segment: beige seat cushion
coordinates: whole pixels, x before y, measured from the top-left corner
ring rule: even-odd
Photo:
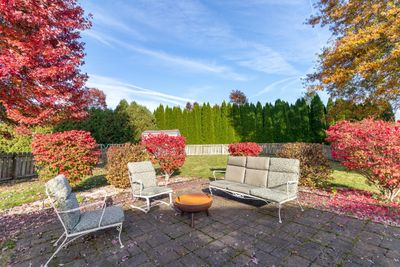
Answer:
[[[252,189],[256,189],[257,187],[251,185],[245,184],[235,183],[237,184],[234,184],[228,185],[227,189],[230,190],[237,192],[246,194],[250,194],[250,192]]]
[[[284,192],[279,190],[275,190],[267,188],[259,188],[255,189],[252,189],[250,192],[251,195],[267,200],[268,200],[280,203],[285,202],[296,197],[296,195],[294,194],[288,194]]]

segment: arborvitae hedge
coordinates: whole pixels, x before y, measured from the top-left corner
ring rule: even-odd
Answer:
[[[161,105],[157,108],[154,114],[159,129],[179,129],[182,135],[186,137],[188,144],[225,144],[242,141],[247,142],[267,143],[280,142],[323,142],[324,135],[324,131],[327,125],[325,120],[326,116],[326,110],[318,95],[307,102],[305,98],[298,99],[294,105],[290,105],[286,102],[278,99],[274,104],[268,103],[263,105],[259,102],[255,104],[247,103],[241,106],[224,102],[220,105],[216,105],[212,107],[207,102],[201,106],[196,103],[191,110],[184,108],[183,110],[179,107],[165,107]]]

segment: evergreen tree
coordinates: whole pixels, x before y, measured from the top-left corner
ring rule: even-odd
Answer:
[[[273,109],[273,114],[272,118],[274,130],[274,134],[275,142],[281,143],[289,141],[288,140],[288,122],[287,118],[288,107],[287,109],[288,104],[284,101],[283,101],[279,99],[275,101],[275,105]]]
[[[313,98],[311,102],[310,113],[310,122],[312,138],[313,138],[312,141],[316,143],[323,143],[325,139],[326,135],[325,132],[326,128],[325,107],[318,94],[316,94]]]
[[[242,130],[244,126],[242,125],[240,108],[239,105],[235,104],[232,104],[231,107],[230,119],[231,125],[234,130],[234,139],[238,141],[243,141],[242,136],[243,136],[243,132]]]
[[[168,106],[166,106],[165,111],[165,121],[166,121],[165,125],[166,125],[165,129],[169,130],[174,129],[176,129],[176,123],[172,108]]]
[[[223,135],[227,134],[222,132],[221,117],[221,111],[219,106],[218,105],[214,105],[212,109],[212,113],[214,129],[214,142],[215,144],[219,144],[223,143]]]
[[[225,101],[223,101],[220,110],[220,116],[221,120],[220,121],[220,125],[219,129],[221,132],[219,135],[219,139],[217,140],[220,140],[221,144],[228,144],[233,138],[233,136],[230,136],[229,129],[228,129],[230,124],[229,121],[229,109]]]
[[[264,134],[264,127],[263,112],[263,108],[261,103],[259,102],[257,102],[255,109],[255,141],[259,143],[261,143],[263,142]]]
[[[297,100],[295,104],[296,120],[296,137],[294,141],[301,142],[311,142],[312,140],[311,136],[310,121],[310,108],[305,99],[303,98]]]
[[[154,116],[156,120],[156,124],[158,129],[163,130],[161,129],[166,129],[165,113],[164,106],[161,104],[154,112]]]
[[[209,103],[202,105],[201,112],[201,127],[202,125],[201,132],[201,143],[204,144],[213,144],[215,139],[214,129],[214,125],[213,120],[212,111],[211,107]]]
[[[274,133],[273,116],[273,112],[274,108],[272,104],[268,103],[266,103],[263,109],[263,135],[262,142],[265,143],[273,143],[275,142]]]
[[[201,128],[202,130],[201,121],[201,109],[198,103],[194,103],[192,112],[191,113],[192,120],[190,124],[191,126],[191,131],[193,135],[193,143],[196,144],[201,144]]]

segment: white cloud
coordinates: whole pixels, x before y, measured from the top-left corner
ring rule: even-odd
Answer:
[[[131,26],[129,26],[120,20],[116,19],[115,17],[111,17],[107,15],[103,12],[102,11],[98,11],[94,14],[93,19],[93,24],[96,26],[97,23],[104,25],[110,28],[115,31],[116,30],[123,31],[130,34],[131,37],[134,37],[141,40],[146,40],[145,36],[136,30]]]
[[[236,51],[235,54],[229,57],[230,59],[234,60],[239,64],[246,67],[251,69],[269,74],[277,74],[290,76],[293,75],[298,75],[299,73],[290,63],[286,61],[282,55],[268,47],[263,45],[253,43],[246,45],[246,48],[241,51]]]
[[[101,34],[93,30],[82,31],[82,35],[89,37],[98,41],[101,43],[111,47],[113,47],[109,41]]]
[[[265,88],[249,98],[252,98],[265,94],[269,93],[273,91],[281,91],[287,88],[288,88],[288,86],[296,82],[298,82],[300,81],[300,77],[298,76],[294,76],[296,77],[291,77],[279,80],[272,83],[266,86]]]
[[[268,46],[242,39],[235,34],[228,23],[227,23],[205,5],[197,1],[175,1],[171,2],[165,1],[145,1],[145,4],[141,4],[125,7],[133,13],[131,18],[141,23],[168,35],[169,39],[173,36],[187,43],[191,46],[197,46],[201,48],[205,46],[220,53],[222,58],[226,58],[243,67],[269,74],[274,74],[293,75],[298,74],[296,69],[288,62],[282,54]],[[240,75],[230,74],[235,80],[244,80]],[[261,1],[265,3],[278,4],[280,0],[272,1]],[[301,0],[288,0],[283,4],[288,4],[294,2],[298,3]]]
[[[176,105],[183,106],[188,102],[197,102],[194,99],[186,98],[164,93],[157,91],[140,87],[136,85],[127,83],[108,77],[91,74],[89,74],[89,79],[87,83],[87,87],[94,87],[99,89],[103,91],[106,95],[107,102],[108,106],[113,108],[117,106],[121,99],[125,99],[129,101],[135,101],[143,105],[147,106],[150,110],[154,110],[160,103],[172,105]]]

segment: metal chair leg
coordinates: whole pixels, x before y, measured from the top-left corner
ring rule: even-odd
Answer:
[[[299,199],[297,198],[296,197],[297,202],[301,209],[301,211],[305,211],[304,210],[301,204],[300,203]]]
[[[66,233],[64,232],[59,238],[53,245],[53,246],[57,246],[59,241],[63,238],[61,237],[64,237]]]
[[[117,227],[117,229],[119,232],[118,239],[119,237],[120,248],[123,248],[124,246],[122,243],[121,239],[122,225],[121,223],[121,225]]]
[[[67,237],[66,237],[61,244],[52,255],[45,264],[44,267],[47,267],[50,262],[55,256],[64,246],[67,240]]]
[[[278,209],[279,223],[282,223],[281,216],[281,205],[282,204],[278,203]]]

